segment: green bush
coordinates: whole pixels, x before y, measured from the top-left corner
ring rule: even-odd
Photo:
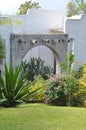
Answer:
[[[44,102],[44,97],[45,85],[45,81],[40,75],[32,82],[31,83],[31,88],[29,92],[32,93],[30,92],[36,91],[34,94],[31,95],[27,95],[24,100],[27,102],[38,102],[36,103],[40,102]],[[39,90],[37,91],[35,90]]]
[[[66,105],[66,101],[67,103],[66,99],[67,101],[66,96],[64,92],[64,86],[62,84],[62,78],[58,76],[57,77],[55,76],[56,77],[52,77],[47,81],[48,83],[46,89],[45,96],[46,94],[45,99],[45,103],[47,103],[53,105],[63,105],[61,106]]]
[[[22,62],[22,73],[26,72],[27,74],[26,79],[30,80],[28,81],[32,81],[39,75],[41,75],[43,79],[46,79],[44,80],[48,79],[48,76],[53,73],[53,71],[50,66],[45,65],[45,61],[42,61],[40,57],[38,58],[31,58],[29,62],[27,64],[25,60],[25,62]]]
[[[76,79],[80,79],[83,75],[83,66],[81,66],[77,71],[73,71],[74,75]]]
[[[78,83],[76,79],[74,79],[76,78],[70,75],[66,76],[61,76],[63,75],[55,77],[52,78],[52,77],[47,81],[48,83],[47,88],[46,86],[45,96],[46,94],[45,99],[45,103],[51,104],[54,105],[60,105],[64,106],[67,105],[74,106],[78,106],[80,101],[79,102],[79,97],[77,95],[79,94],[77,94],[79,90],[78,85]]]
[[[86,101],[86,64],[83,64],[82,67],[82,73],[83,71],[82,76],[79,80],[79,95],[83,96],[82,97],[82,105],[85,99]]]
[[[74,77],[75,76],[71,74],[67,76],[66,75],[65,86],[65,93],[67,96],[67,105],[70,106],[80,106],[81,102],[80,97],[80,95],[78,95],[79,91],[79,84],[78,80]]]

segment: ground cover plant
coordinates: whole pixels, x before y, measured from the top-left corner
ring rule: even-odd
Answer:
[[[85,130],[86,128],[86,108],[72,107],[64,107],[50,106],[42,104],[28,104],[24,105],[19,106],[21,107],[15,108],[1,108],[0,111],[0,130]]]

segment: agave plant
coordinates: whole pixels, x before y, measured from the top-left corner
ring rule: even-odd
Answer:
[[[17,103],[27,95],[30,88],[30,84],[29,81],[26,81],[25,78],[26,75],[24,73],[21,77],[20,73],[21,71],[21,66],[18,66],[16,70],[14,71],[12,63],[11,63],[9,67],[9,69],[5,63],[5,71],[4,78],[2,77],[0,77],[0,96],[1,94],[0,99],[0,103],[1,101],[3,105],[3,102],[5,106],[9,107],[12,106],[10,107],[17,105]]]

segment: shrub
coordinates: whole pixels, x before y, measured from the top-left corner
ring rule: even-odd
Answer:
[[[67,99],[67,105],[76,106],[80,106],[81,104],[81,95],[79,95],[79,85],[78,80],[82,75],[82,67],[80,68],[78,72],[76,72],[74,71],[72,66],[75,61],[74,59],[74,55],[72,51],[73,50],[71,50],[68,55],[65,55],[65,59],[61,64],[62,74],[64,74],[68,75],[62,78],[64,79],[62,84],[63,84],[64,87],[65,85],[65,92]]]
[[[82,76],[79,80],[79,86],[80,90],[79,93],[82,97],[82,103],[83,103],[85,99],[86,101],[86,64],[85,64],[82,66],[83,70],[82,68],[83,72]]]
[[[67,105],[70,106],[80,106],[81,102],[80,104],[80,98],[78,94],[79,92],[79,85],[78,80],[74,77],[75,76],[71,74],[67,76],[66,75],[66,79],[64,83],[65,83],[65,93],[67,97]]]
[[[45,82],[43,78],[39,75],[31,84],[31,86],[30,93],[34,91],[35,91],[37,92],[35,92],[34,96],[33,93],[31,96],[31,94],[27,96],[24,100],[27,102],[44,102],[44,96],[45,86]],[[37,91],[36,90],[39,90]]]
[[[60,75],[62,76],[57,76],[56,78],[56,76],[52,78],[52,77],[49,79],[48,84],[46,88],[45,97],[45,102],[49,104],[56,105],[61,105],[63,106],[68,105],[75,106],[73,105],[78,105],[79,101],[78,100],[80,99],[77,99],[78,88],[78,84],[77,80],[73,77],[68,75],[69,76],[64,76]]]
[[[82,66],[77,70],[79,71],[73,71],[74,74],[76,79],[80,79],[83,75],[83,66]]]
[[[47,81],[48,83],[46,89],[45,96],[46,94],[45,99],[45,103],[47,103],[53,105],[66,105],[67,100],[66,102],[66,96],[64,92],[64,86],[62,84],[62,78],[58,76],[57,77],[55,76],[53,77],[52,77]]]
[[[25,62],[22,62],[22,73],[26,72],[27,74],[26,79],[30,80],[28,81],[32,81],[39,75],[41,75],[43,79],[46,79],[44,80],[48,79],[48,77],[52,72],[53,74],[53,71],[50,66],[46,66],[45,63],[45,61],[42,61],[40,57],[38,58],[31,58],[29,62],[27,64],[25,60]]]

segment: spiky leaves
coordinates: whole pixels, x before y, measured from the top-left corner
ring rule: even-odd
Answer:
[[[28,89],[30,88],[30,84],[29,82],[25,80],[25,76],[27,75],[23,74],[24,75],[20,76],[21,66],[18,66],[16,70],[17,71],[14,71],[13,66],[14,65],[10,64],[9,69],[5,63],[5,73],[4,78],[2,77],[0,77],[0,91],[2,95],[2,97],[1,95],[2,99],[5,99],[5,104],[8,106],[15,106],[23,97],[27,95]]]

